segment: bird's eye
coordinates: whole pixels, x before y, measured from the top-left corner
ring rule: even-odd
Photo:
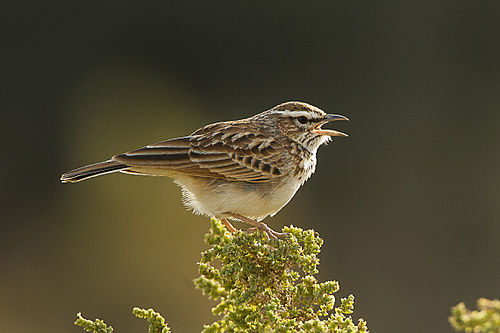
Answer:
[[[301,116],[297,118],[299,122],[299,123],[304,124],[306,124],[308,120],[307,117],[303,116]]]

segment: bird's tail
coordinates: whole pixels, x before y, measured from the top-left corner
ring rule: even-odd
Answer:
[[[110,173],[116,172],[123,169],[127,168],[127,165],[112,160],[102,162],[85,166],[65,173],[60,178],[61,182],[66,183],[74,183],[94,177]]]

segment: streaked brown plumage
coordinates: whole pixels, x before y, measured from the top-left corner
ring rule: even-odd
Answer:
[[[188,136],[170,139],[129,152],[113,156],[110,160],[86,166],[63,174],[61,178],[61,182],[76,182],[100,175],[119,171],[125,173],[133,174],[171,177],[182,187],[185,205],[198,213],[221,218],[237,218],[265,230],[273,237],[280,235],[259,221],[270,215],[276,214],[293,196],[298,189],[314,172],[316,164],[316,153],[319,146],[329,140],[331,136],[347,136],[341,132],[321,129],[322,124],[335,120],[347,120],[344,116],[328,115],[314,106],[300,102],[287,102],[252,117],[240,120],[216,123],[205,126]]]

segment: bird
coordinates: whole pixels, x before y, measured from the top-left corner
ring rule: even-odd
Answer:
[[[171,177],[181,188],[183,205],[196,214],[205,215],[219,219],[233,232],[238,231],[228,220],[238,220],[251,225],[250,231],[258,229],[263,230],[267,236],[275,239],[287,237],[286,233],[275,231],[262,221],[269,216],[273,216],[289,202],[298,190],[316,170],[318,148],[332,140],[332,137],[347,137],[347,134],[331,129],[322,129],[324,124],[334,121],[350,119],[342,115],[328,114],[319,108],[305,102],[289,101],[245,119],[212,123],[197,130],[188,136],[178,137],[145,146],[135,150],[115,155],[105,161],[88,165],[62,174],[60,179],[62,183],[75,183],[102,175],[118,172],[127,174]]]

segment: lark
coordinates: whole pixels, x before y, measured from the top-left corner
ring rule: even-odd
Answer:
[[[187,136],[174,138],[148,145],[139,149],[116,155],[105,161],[89,165],[64,173],[61,177],[62,183],[74,183],[94,177],[117,172],[136,175],[157,176],[166,176],[171,178],[181,187],[184,205],[195,213],[217,218],[223,221],[231,232],[237,231],[228,220],[240,220],[266,232],[271,238],[284,237],[286,234],[275,231],[261,221],[269,216],[273,216],[289,202],[298,190],[315,171],[317,163],[316,155],[319,147],[330,141],[332,137],[348,137],[344,133],[330,129],[322,129],[323,125],[329,122],[349,119],[341,115],[328,114],[316,107],[303,102],[292,101],[280,104],[268,110],[245,119],[220,122],[207,125]]]

